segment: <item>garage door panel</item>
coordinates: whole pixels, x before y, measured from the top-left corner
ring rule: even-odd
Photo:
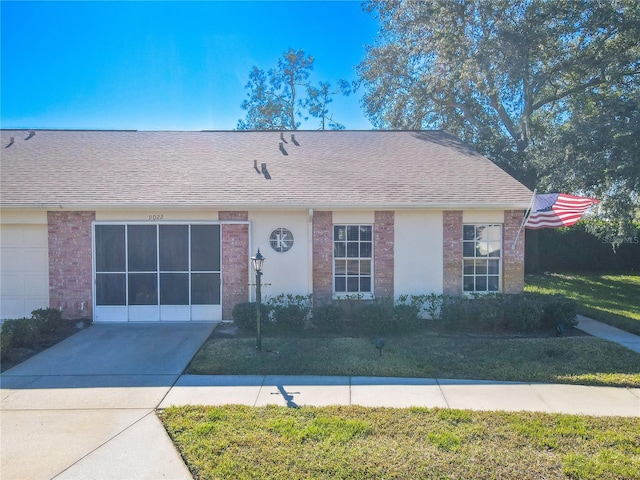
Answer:
[[[5,248],[3,245],[0,260],[3,272],[18,272],[24,270],[25,258],[27,254],[26,249],[12,248]]]
[[[5,273],[3,272],[0,278],[0,283],[3,295],[21,295],[25,293],[24,277],[20,275],[16,274]]]
[[[24,246],[27,247],[48,248],[48,229],[37,227],[39,226],[27,226],[23,231],[23,236],[22,241]]]
[[[48,237],[48,225],[41,225],[1,225],[0,230],[0,264],[2,271],[0,278],[0,295],[1,301],[0,318],[17,318],[31,315],[31,310],[47,307],[49,303],[49,265],[47,241]]]
[[[24,293],[26,294],[44,296],[48,296],[49,288],[47,275],[26,273],[24,276]]]
[[[5,225],[0,228],[0,238],[3,247],[20,247],[24,245],[24,230],[20,226],[14,225]]]
[[[30,248],[23,250],[24,255],[23,258],[23,267],[25,271],[39,271],[42,265],[47,265],[48,269],[48,252],[46,249],[36,248]]]

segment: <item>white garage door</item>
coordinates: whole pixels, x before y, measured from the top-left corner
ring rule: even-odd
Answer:
[[[46,308],[49,304],[48,230],[47,225],[24,225],[6,224],[0,226],[0,319],[29,317],[32,311],[39,308]]]
[[[134,224],[98,223],[94,225],[95,321],[208,321],[221,319],[221,264],[220,225],[207,223],[197,224],[178,223],[174,224]]]

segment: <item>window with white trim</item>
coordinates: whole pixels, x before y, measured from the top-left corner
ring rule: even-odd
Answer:
[[[463,229],[463,289],[464,293],[485,292],[499,292],[501,283],[502,226],[498,224],[464,224]]]
[[[338,295],[345,294],[368,294],[372,293],[373,250],[372,225],[334,225],[333,241],[334,251],[334,293]]]

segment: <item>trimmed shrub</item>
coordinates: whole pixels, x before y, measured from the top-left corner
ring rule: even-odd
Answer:
[[[341,331],[343,326],[343,311],[339,306],[334,303],[324,305],[313,308],[313,323],[319,331],[327,333],[337,333]]]
[[[394,331],[393,319],[394,315],[394,307],[393,300],[387,297],[377,297],[370,300],[364,301],[356,313],[357,329],[364,334],[378,334],[389,333]]]
[[[466,326],[468,297],[462,296],[443,296],[443,300],[441,305],[440,318],[444,327],[448,329],[461,329]]]
[[[257,308],[255,302],[242,302],[244,303],[239,303],[234,306],[232,312],[232,317],[237,327],[246,332],[256,332],[257,328]],[[268,309],[263,303],[261,306],[261,313],[262,327],[264,327],[268,320]]]
[[[40,332],[36,323],[30,318],[22,318],[5,320],[2,325],[2,331],[3,335],[2,342],[3,351],[10,348],[29,347],[35,343]]]
[[[62,313],[60,310],[53,308],[43,308],[32,311],[32,319],[36,322],[38,329],[42,332],[54,332],[65,324],[65,320],[62,319]]]
[[[415,330],[425,325],[425,321],[421,316],[423,306],[427,300],[427,297],[423,295],[418,296],[414,295],[410,296],[405,295],[401,295],[393,308],[393,330],[399,332],[405,332]]]
[[[525,294],[519,295],[508,295],[504,304],[505,325],[507,329],[520,332],[530,332],[541,329],[542,321],[542,303],[537,299]]]
[[[269,314],[269,319],[275,329],[282,332],[291,332],[300,331],[304,328],[306,319],[310,311],[311,295],[302,296],[302,295],[281,294],[270,299],[266,302]]]
[[[433,293],[423,296],[425,305],[424,309],[430,319],[439,320],[441,317],[441,310],[442,304],[445,298],[445,295],[440,295]]]
[[[544,326],[554,328],[560,335],[568,328],[577,325],[577,302],[560,295],[553,295],[551,296],[543,296],[542,316],[541,321]]]
[[[468,311],[469,318],[467,320],[472,326],[475,325],[482,331],[495,332],[506,330],[505,307],[506,300],[503,295],[497,294],[487,294],[485,295],[477,295],[470,299]]]
[[[440,311],[440,317],[444,327],[452,330],[486,332],[512,331],[519,332],[530,332],[545,328],[555,328],[560,334],[567,328],[576,325],[576,302],[559,295],[554,296],[534,294],[489,294],[491,295],[459,296],[443,296]]]

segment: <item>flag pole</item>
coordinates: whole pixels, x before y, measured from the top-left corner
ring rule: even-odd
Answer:
[[[517,234],[512,244],[511,249],[515,251],[515,247],[520,235],[523,228],[530,216],[531,216],[535,200],[537,189],[534,189],[531,201],[528,210],[525,214],[523,218],[522,222],[517,232]]]

